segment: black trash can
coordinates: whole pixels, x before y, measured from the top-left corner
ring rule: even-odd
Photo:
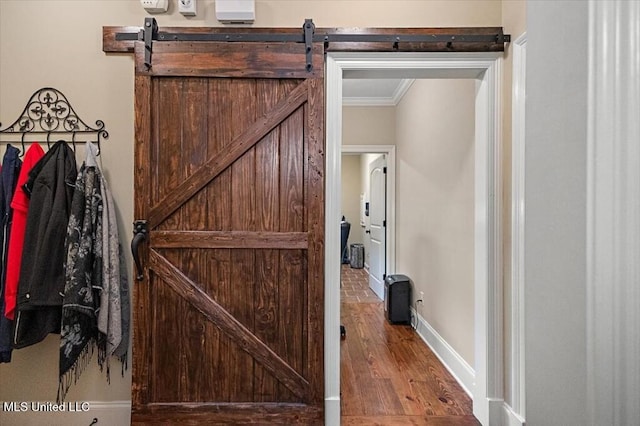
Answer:
[[[344,215],[341,222],[341,264],[349,264],[349,254],[347,244],[350,231],[350,223],[344,219]]]
[[[355,243],[350,245],[350,268],[364,268],[364,244]]]
[[[390,323],[410,323],[411,317],[410,313],[411,293],[411,285],[410,280],[407,276],[399,274],[386,276],[384,288],[384,301],[385,315]]]

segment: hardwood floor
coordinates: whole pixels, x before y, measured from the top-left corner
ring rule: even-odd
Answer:
[[[480,425],[472,414],[472,401],[413,329],[407,325],[392,325],[385,320],[383,304],[379,299],[369,297],[368,281],[365,270],[350,270],[348,265],[342,265],[343,276],[361,273],[361,280],[342,287],[341,313],[342,324],[346,327],[346,339],[341,342],[341,408],[343,425],[410,425],[415,426]],[[351,295],[344,295],[347,290],[351,291]],[[367,302],[359,301],[359,296]]]

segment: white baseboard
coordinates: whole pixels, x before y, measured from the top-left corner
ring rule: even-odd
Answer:
[[[94,419],[98,420],[95,426],[108,425],[129,425],[131,421],[131,401],[66,401],[62,406],[50,401],[20,401],[8,402],[0,401],[0,424],[5,425],[35,426],[48,425],[89,426]]]
[[[512,410],[512,407],[506,403],[503,403],[502,418],[502,425],[507,426],[525,426],[525,420]]]
[[[475,371],[439,334],[427,321],[416,312],[414,308],[411,308],[413,317],[417,319],[416,324],[416,330],[418,334],[425,342],[471,398],[473,398],[473,391],[475,380]]]
[[[325,400],[325,425],[329,426],[334,425],[340,425],[341,412],[340,409],[340,397],[326,397]]]

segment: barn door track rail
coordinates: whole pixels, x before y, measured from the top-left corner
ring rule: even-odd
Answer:
[[[145,65],[149,70],[152,66],[153,42],[264,42],[268,43],[291,42],[305,44],[306,60],[305,68],[310,73],[313,69],[312,59],[313,43],[323,43],[326,51],[402,51],[461,52],[504,51],[504,43],[511,42],[510,34],[504,34],[502,27],[430,28],[385,28],[371,29],[349,28],[316,28],[312,19],[306,19],[301,29],[291,28],[262,28],[176,27],[160,30],[154,17],[146,17],[143,28],[131,27],[103,27],[103,52],[132,52],[134,43],[139,40],[145,43]]]

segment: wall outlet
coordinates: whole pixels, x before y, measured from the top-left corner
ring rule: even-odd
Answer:
[[[196,14],[196,0],[178,0],[178,7],[179,13],[180,13],[185,16],[195,16]]]
[[[150,13],[163,13],[167,12],[168,8],[169,0],[140,0],[141,4],[146,11]]]

